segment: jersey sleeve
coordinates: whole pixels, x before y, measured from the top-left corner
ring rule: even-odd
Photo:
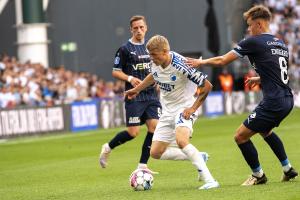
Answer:
[[[124,49],[122,48],[123,47],[119,48],[115,55],[113,70],[114,71],[118,71],[118,70],[122,71],[123,67],[125,67],[126,60],[125,60],[126,58]]]
[[[246,38],[248,39],[244,39],[240,41],[237,45],[232,51],[238,56],[242,58],[243,57],[246,55],[249,55],[253,53],[253,50],[256,48],[253,48],[253,43],[252,38]]]
[[[200,71],[199,71],[194,68],[190,68],[190,67],[183,63],[181,63],[181,67],[176,67],[176,69],[199,87],[203,87],[206,79],[207,77],[208,76]]]
[[[190,73],[187,74],[187,78],[194,83],[199,87],[203,87],[206,79],[207,77],[207,75],[203,73],[202,72],[197,70],[193,68],[194,69],[191,69]]]
[[[208,76],[200,71],[199,71],[194,68],[192,68],[185,64],[185,62],[186,58],[174,52],[172,52],[173,57],[172,60],[172,64],[177,70],[178,71],[185,76],[199,87],[203,87],[206,79],[207,77]]]

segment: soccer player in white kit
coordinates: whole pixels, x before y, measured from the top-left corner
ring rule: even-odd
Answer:
[[[145,88],[155,83],[159,85],[160,89],[160,99],[162,106],[162,113],[154,133],[153,140],[150,152],[151,156],[156,159],[167,160],[190,160],[197,170],[199,174],[199,180],[202,180],[206,183],[198,189],[209,189],[219,187],[219,183],[214,179],[206,165],[206,164],[198,149],[189,142],[193,131],[193,124],[198,116],[198,109],[202,104],[206,98],[212,87],[211,83],[206,78],[207,76],[201,72],[187,66],[184,61],[184,57],[170,50],[169,42],[164,36],[156,35],[149,40],[146,46],[149,52],[151,59],[151,73],[137,86],[130,90],[126,91],[125,95],[129,98],[134,98]],[[193,97],[198,86],[201,87],[199,97]],[[170,147],[176,143],[179,148]]]

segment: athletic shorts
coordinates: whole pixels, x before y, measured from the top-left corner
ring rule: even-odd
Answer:
[[[159,119],[159,118],[161,114],[161,105],[159,101],[157,100],[151,100],[147,101],[127,101],[125,102],[126,120],[126,126],[137,126],[142,125],[144,124],[146,120],[151,119]]]
[[[190,129],[190,137],[192,137],[193,129],[193,125],[196,120],[198,116],[198,113],[194,113],[190,118],[189,120],[184,119],[182,115],[182,111],[179,112],[171,114],[165,114],[163,113],[159,120],[153,136],[153,141],[159,141],[169,143],[176,144],[175,128],[180,127],[186,127]]]
[[[266,99],[262,100],[259,104],[243,123],[247,128],[256,132],[261,133],[267,133],[271,131],[274,127],[278,127],[282,120],[289,114],[292,109],[294,104],[293,97],[288,96],[286,97],[275,99]]]

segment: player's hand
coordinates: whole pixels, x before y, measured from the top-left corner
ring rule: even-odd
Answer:
[[[136,96],[140,93],[134,89],[136,88],[131,89],[126,91],[125,92],[125,98],[128,98],[130,100],[136,98]]]
[[[186,57],[187,60],[185,62],[187,65],[193,68],[196,68],[201,66],[202,64],[202,57],[201,57],[198,59]]]
[[[245,82],[245,85],[250,87],[251,88],[255,87],[255,86],[260,84],[260,77],[248,77]]]
[[[133,77],[130,82],[133,87],[135,87],[141,83],[142,81],[140,79]]]
[[[192,108],[186,108],[183,112],[182,114],[183,118],[187,120],[191,118],[190,117],[195,111],[196,113],[196,110]]]

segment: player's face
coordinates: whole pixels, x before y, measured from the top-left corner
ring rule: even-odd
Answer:
[[[144,39],[145,35],[147,31],[147,27],[146,23],[142,20],[137,20],[139,21],[134,21],[131,26],[132,39],[136,41],[134,42],[142,42]]]
[[[165,67],[167,65],[168,59],[168,53],[167,51],[163,51],[156,50],[152,51],[149,51],[150,59],[157,65],[162,65],[160,66]]]
[[[261,31],[259,20],[257,19],[253,20],[250,18],[248,18],[247,22],[248,26],[248,30],[249,34],[253,36],[256,35],[260,34],[260,29]]]

